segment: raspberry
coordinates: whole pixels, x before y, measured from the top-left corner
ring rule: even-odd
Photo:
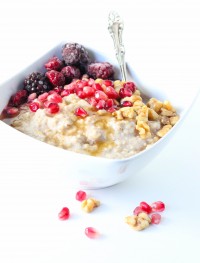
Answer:
[[[87,64],[91,61],[90,60],[87,50],[81,45],[77,43],[67,43],[63,46],[62,51],[62,56],[67,66],[68,65],[80,65]]]
[[[110,63],[106,62],[99,62],[97,63],[93,63],[89,64],[87,70],[87,74],[95,79],[99,78],[104,79],[108,79],[112,78],[114,74],[114,70],[112,65]]]
[[[17,93],[12,96],[10,101],[9,104],[10,105],[17,107],[26,102],[27,100],[28,94],[26,90],[19,90]]]
[[[66,83],[70,83],[72,80],[73,79],[75,78],[76,79],[80,78],[81,74],[80,70],[78,70],[80,69],[74,66],[67,66],[65,67],[61,70],[62,75],[63,74],[64,75]]]
[[[59,70],[63,67],[63,63],[58,57],[54,56],[55,57],[50,58],[48,62],[44,65],[47,70]]]
[[[46,76],[49,80],[52,85],[55,86],[63,86],[65,83],[65,78],[63,74],[62,73],[55,70],[51,70],[46,72]]]
[[[41,93],[47,92],[52,89],[52,88],[45,75],[39,72],[34,72],[28,76],[24,81],[24,89],[29,93],[27,94],[36,93],[38,95],[43,94]]]

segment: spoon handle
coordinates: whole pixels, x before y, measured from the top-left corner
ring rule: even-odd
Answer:
[[[119,64],[122,77],[122,81],[126,81],[126,74],[125,55],[125,50],[124,46],[122,42],[122,34],[124,26],[123,22],[118,14],[114,12],[110,12],[109,14],[108,21],[108,29],[111,36],[113,40],[116,56],[117,59]]]

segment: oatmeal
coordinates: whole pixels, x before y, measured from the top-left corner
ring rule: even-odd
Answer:
[[[48,61],[45,65],[47,72],[43,74],[39,72],[34,72],[27,77],[24,81],[24,87],[12,96],[7,106],[2,113],[3,118],[11,117],[11,126],[18,130],[39,140],[58,147],[75,152],[89,155],[110,158],[127,158],[140,152],[153,144],[162,137],[175,125],[179,118],[174,108],[169,101],[162,102],[153,97],[147,102],[144,101],[134,82],[125,82],[118,80],[112,80],[114,72],[112,65],[108,62],[96,63],[92,63],[86,50],[81,45],[73,44],[66,44],[63,48],[63,61],[55,56]],[[77,59],[81,59],[81,64],[81,68],[77,67]],[[75,64],[66,65],[66,61],[76,61]],[[80,75],[84,65],[87,74]],[[71,51],[76,49],[75,53]]]

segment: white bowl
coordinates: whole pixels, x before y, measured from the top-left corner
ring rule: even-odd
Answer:
[[[41,156],[48,156],[48,162],[46,166],[46,171],[56,168],[64,174],[64,182],[74,185],[78,185],[82,188],[89,189],[94,189],[106,187],[116,184],[123,181],[130,176],[134,176],[137,172],[148,164],[161,150],[170,140],[170,139],[180,126],[180,124],[186,115],[193,102],[198,89],[198,85],[194,85],[188,88],[188,83],[181,78],[173,86],[173,79],[169,79],[166,73],[166,78],[160,81],[164,85],[154,86],[154,82],[149,81],[149,79],[143,79],[134,72],[131,67],[132,62],[128,60],[127,65],[130,79],[134,77],[134,80],[140,89],[147,95],[162,100],[166,99],[172,102],[172,103],[177,110],[180,117],[179,121],[168,134],[157,142],[151,147],[129,158],[123,159],[110,159],[102,158],[79,154],[52,146],[34,139],[12,128],[0,120],[0,128],[3,127],[7,130],[7,139],[15,134],[16,139],[21,141],[21,145],[28,144],[30,148],[34,149],[40,153],[32,156],[30,151],[27,158],[34,158],[34,163],[40,163]],[[0,113],[6,105],[11,95],[21,88],[24,78],[33,71],[40,71],[44,70],[43,65],[48,59],[54,55],[60,56],[61,48],[65,42],[62,42],[25,69],[4,83],[0,85]],[[108,61],[114,65],[117,73],[119,75],[118,67],[113,53],[110,57],[105,57],[102,49],[100,53],[81,42],[88,50],[92,51],[92,52],[96,61]],[[159,81],[159,73],[155,82],[159,83]],[[148,70],[144,67],[144,74]]]

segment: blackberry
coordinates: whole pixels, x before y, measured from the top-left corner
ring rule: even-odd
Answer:
[[[67,66],[68,65],[85,65],[89,63],[90,63],[90,58],[88,53],[86,49],[81,45],[77,43],[67,43],[63,46],[62,51],[62,56]]]
[[[28,76],[24,81],[24,89],[27,90],[28,94],[35,93],[38,95],[42,94],[51,90],[52,88],[52,87],[45,75],[39,72],[34,72]]]
[[[89,64],[87,70],[87,74],[91,77],[95,79],[98,78],[105,79],[109,79],[113,78],[114,72],[113,66],[110,63],[106,62],[96,62],[98,63],[93,63]]]

